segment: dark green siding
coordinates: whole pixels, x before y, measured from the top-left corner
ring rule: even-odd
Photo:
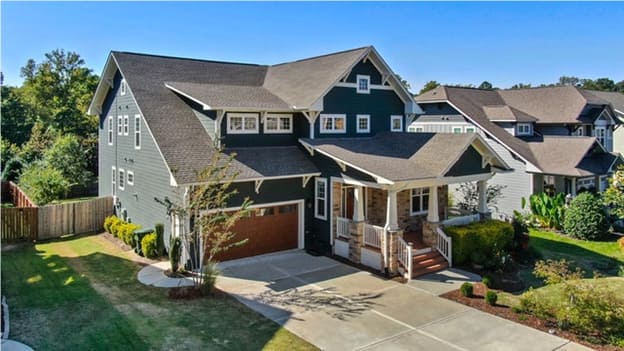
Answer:
[[[370,84],[381,85],[382,78],[380,72],[376,68],[368,59],[366,63],[362,61],[355,65],[348,77],[346,81],[352,83],[356,83],[357,75],[366,75],[370,76]]]
[[[482,161],[482,156],[471,145],[464,153],[450,170],[444,176],[451,176],[456,177],[461,176],[472,175],[482,173],[490,173],[490,166],[487,164],[485,168],[481,167]]]

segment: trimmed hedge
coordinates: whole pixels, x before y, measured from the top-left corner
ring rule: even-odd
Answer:
[[[500,250],[505,250],[510,248],[512,244],[514,235],[514,230],[512,224],[503,221],[493,220],[489,220],[481,222],[476,222],[463,226],[445,227],[445,232],[452,237],[453,249],[453,258],[454,264],[465,264],[470,262],[472,252],[477,252],[486,257],[492,257]]]
[[[599,240],[606,236],[609,226],[603,205],[600,198],[588,192],[585,192],[580,194],[572,200],[566,214],[564,221],[564,232],[575,238],[585,240]]]
[[[136,230],[140,228],[140,226],[132,223],[128,223],[119,218],[113,215],[106,218],[104,222],[104,229],[109,233],[120,239],[125,243],[130,246],[134,246],[134,240],[133,235]]]
[[[149,234],[145,235],[141,241],[141,249],[144,256],[148,258],[153,258],[158,256],[157,240],[157,236],[154,232]]]

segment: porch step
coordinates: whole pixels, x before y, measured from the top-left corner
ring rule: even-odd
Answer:
[[[412,278],[413,278],[448,268],[448,263],[444,257],[434,250],[434,251],[427,253],[419,255],[413,257],[413,263]]]

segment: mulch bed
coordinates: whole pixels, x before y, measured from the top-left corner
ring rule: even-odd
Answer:
[[[464,297],[459,290],[454,290],[439,296],[445,298],[512,321],[573,341],[600,351],[614,351],[623,349],[613,345],[594,344],[569,331],[563,330],[558,327],[556,321],[548,320],[544,320],[528,314],[513,312],[509,306],[497,304],[493,306],[487,304],[483,298],[488,289],[481,283],[475,283],[473,286],[473,297]]]

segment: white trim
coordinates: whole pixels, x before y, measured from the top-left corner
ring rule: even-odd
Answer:
[[[428,199],[426,204],[423,200],[425,195],[430,196],[430,187],[421,187],[417,188],[412,188],[407,191],[409,191],[410,203],[410,215],[413,216],[427,214],[429,205],[428,201]],[[416,212],[413,211],[413,200],[415,196],[419,197],[420,199],[420,207],[421,209],[425,207],[425,204],[427,207],[427,209]],[[414,193],[415,190],[420,190],[421,192],[420,194],[416,195]],[[426,193],[422,192],[426,190]]]
[[[125,191],[125,185],[126,181],[125,176],[125,171],[123,168],[119,168],[118,171],[118,180],[119,180],[118,184],[118,188],[123,191],[124,189]]]
[[[180,95],[181,95],[201,105],[203,110],[211,110],[213,109],[210,105],[206,104],[201,101],[182,91],[173,87],[165,82],[165,87]]]
[[[347,121],[346,114],[320,114],[319,123],[319,134],[345,134],[347,131]],[[339,130],[335,129],[336,123],[336,119],[343,119],[343,129]],[[323,124],[324,119],[332,119],[332,129],[326,129],[324,123]]]
[[[356,75],[356,92],[359,94],[370,94],[370,84],[371,80],[369,75]],[[360,84],[360,80],[366,81],[366,89],[361,89]]]
[[[129,134],[129,117],[128,115],[124,115],[123,118],[123,134],[124,136],[128,136]]]
[[[113,145],[114,141],[114,120],[113,116],[108,116],[107,121],[107,139],[108,145]]]
[[[127,184],[133,186],[134,186],[134,172],[129,170],[128,170],[126,174]],[[130,176],[132,176],[132,181],[130,181]]]
[[[263,119],[263,130],[264,134],[291,134],[293,131],[293,114],[283,114],[267,113]],[[271,130],[267,129],[267,119],[277,119],[277,129]],[[289,129],[283,129],[281,123],[281,119],[289,119]]]
[[[227,134],[259,134],[259,115],[256,113],[233,113],[227,112]],[[231,119],[233,118],[241,118],[241,130],[232,130]],[[245,129],[245,120],[252,117],[255,121],[255,129]]]
[[[327,210],[328,206],[327,201],[328,196],[327,195],[328,190],[327,186],[328,182],[327,183],[327,178],[318,177],[315,178],[314,197],[314,214],[315,218],[323,220],[327,220]],[[318,194],[318,185],[322,183],[324,186],[324,193],[322,199]],[[318,201],[321,200],[324,202],[323,215],[319,215]]]
[[[403,115],[391,115],[390,124],[390,130],[393,132],[403,132]],[[394,121],[396,120],[400,120],[400,128],[398,129],[394,128]]]
[[[369,84],[369,89],[372,90],[381,90],[392,91],[395,89],[391,86],[385,85],[372,84]],[[337,87],[341,87],[357,89],[357,83],[345,82],[340,82],[334,85]]]
[[[123,133],[123,117],[122,115],[118,115],[117,118],[117,135],[122,135]]]
[[[122,79],[120,85],[120,96],[125,96],[127,92],[127,87],[126,80],[124,79]]]
[[[134,119],[134,138],[133,142],[134,146],[134,149],[140,150],[141,148],[141,115],[139,114],[135,114]],[[138,146],[137,143],[137,135],[138,137]],[[138,125],[137,123],[138,120]]]
[[[359,133],[370,133],[370,115],[366,114],[357,114],[356,117],[356,132]],[[367,122],[367,128],[365,129],[361,129],[360,126],[360,119],[368,121]]]
[[[314,172],[316,173],[297,174],[282,176],[271,176],[267,177],[249,178],[245,178],[239,179],[239,178],[232,180],[232,183],[250,182],[271,180],[286,179],[320,176],[322,174],[319,172]],[[178,185],[187,186],[198,185],[205,184],[205,182],[195,182],[191,183],[182,183]]]

